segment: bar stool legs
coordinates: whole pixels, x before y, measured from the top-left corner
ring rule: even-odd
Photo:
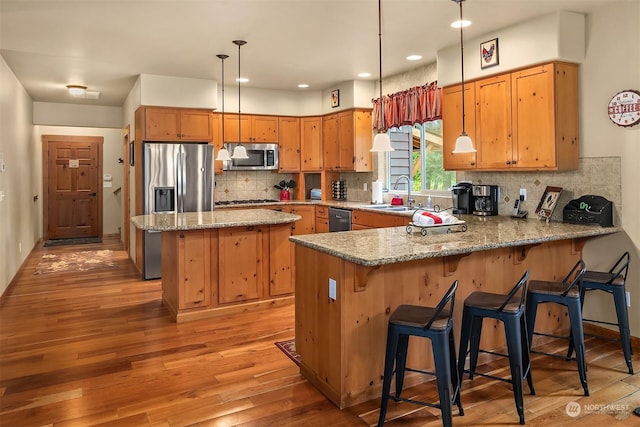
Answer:
[[[453,305],[458,282],[454,282],[436,308],[405,305],[399,306],[390,317],[388,329],[381,403],[378,426],[384,425],[389,399],[440,408],[444,427],[452,426],[452,400],[458,406],[460,415],[464,415],[459,392],[459,381],[456,367],[454,335],[452,325]],[[439,398],[439,405],[408,399],[401,397],[404,381],[404,376],[406,371],[435,375]],[[435,373],[409,368],[406,365],[409,337],[413,335],[431,339],[434,358]],[[395,365],[396,386],[394,395],[390,394],[391,382],[394,372]],[[444,310],[445,306],[449,304],[449,310]]]

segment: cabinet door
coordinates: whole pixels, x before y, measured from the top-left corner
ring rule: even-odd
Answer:
[[[338,114],[333,114],[322,117],[322,132],[323,162],[323,170],[339,170],[340,156],[339,136],[338,127]]]
[[[180,110],[180,139],[184,141],[197,141],[208,142],[212,140],[213,134],[211,119],[211,112],[204,110]]]
[[[231,143],[235,143],[239,141],[238,130],[238,114],[225,114],[224,121],[224,142]],[[240,130],[242,142],[250,142],[251,134],[251,123],[250,116],[245,115],[241,115],[240,120]]]
[[[552,64],[549,64],[514,73],[511,79],[514,159],[513,163],[514,167],[526,169],[542,169],[553,168],[557,166],[556,160],[554,86],[554,72]]]
[[[355,135],[355,117],[356,113],[353,111],[338,113],[338,160],[337,169],[343,171],[355,171],[355,146],[356,142]]]
[[[263,235],[261,228],[248,227],[244,228],[219,229],[219,300],[221,304],[245,301],[262,297],[263,273],[262,267],[263,263],[262,243]]]
[[[260,142],[277,143],[279,139],[278,136],[278,117],[274,116],[251,116],[251,133],[250,137],[252,142]]]
[[[371,151],[373,140],[372,124],[371,111],[361,111],[359,110],[355,112],[355,120],[353,121],[355,128],[354,141],[355,171],[360,172],[371,172],[373,169],[373,157]]]
[[[305,117],[301,119],[301,171],[319,171],[323,168],[322,156],[323,158],[322,139],[322,117]]]
[[[377,213],[354,210],[352,214],[352,229],[370,228],[376,228],[393,227],[407,225],[410,221],[410,217],[407,216]],[[360,228],[353,227],[354,225],[358,227]]]
[[[510,73],[481,80],[475,82],[476,112],[476,156],[478,169],[503,169],[510,168],[512,164],[511,105],[511,82]]]
[[[300,215],[302,219],[294,223],[293,228],[293,235],[312,234],[315,232],[315,207],[313,206],[296,205],[291,207],[289,212],[295,214]]]
[[[210,239],[208,230],[180,232],[178,256],[178,267],[179,309],[185,309],[198,307],[201,308],[209,306],[211,293],[210,266],[212,260],[210,254]]]
[[[279,172],[300,172],[300,119],[295,117],[279,117]]]
[[[269,236],[269,256],[270,271],[269,290],[270,296],[289,294],[294,292],[294,280],[293,267],[295,262],[294,251],[294,244],[287,239],[292,233],[292,227],[287,225],[270,226]]]
[[[177,141],[180,137],[180,115],[178,109],[168,108],[163,108],[145,107],[145,135],[144,140],[153,141]]]
[[[455,142],[462,130],[462,96],[461,85],[443,88],[442,99],[443,133],[443,165],[445,170],[463,170],[474,169],[476,166],[476,153],[469,153],[451,154],[455,147]],[[465,131],[472,140],[477,150],[476,135],[475,104],[475,88],[473,83],[465,85]]]

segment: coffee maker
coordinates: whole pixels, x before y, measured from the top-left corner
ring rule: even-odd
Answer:
[[[498,209],[499,187],[496,185],[474,185],[472,188],[472,194],[474,198],[474,205],[473,214],[480,216],[489,216],[498,215]]]
[[[453,207],[452,214],[468,214],[472,213],[473,207],[472,184],[468,182],[462,182],[458,183],[451,187]]]

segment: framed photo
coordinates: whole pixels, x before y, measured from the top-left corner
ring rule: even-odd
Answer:
[[[331,91],[331,107],[334,108],[339,106],[339,100],[340,102],[339,95],[339,90],[337,89]]]
[[[559,187],[547,186],[543,195],[536,209],[536,214],[542,217],[549,219],[551,216],[557,204],[561,193],[563,188]]]
[[[482,69],[498,65],[499,63],[499,55],[498,38],[490,40],[480,44],[481,69]]]
[[[132,140],[129,145],[129,164],[130,166],[134,166],[135,162],[134,160],[135,152],[135,144],[133,140]]]

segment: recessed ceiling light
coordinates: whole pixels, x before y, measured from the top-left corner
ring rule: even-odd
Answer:
[[[360,72],[357,76],[361,78],[366,78],[371,77],[371,73],[365,72],[361,73]]]
[[[249,79],[247,78],[236,78],[236,81],[241,83],[245,83],[249,82]]]
[[[310,86],[307,84],[302,83],[304,84],[298,84],[298,88],[307,88]]]
[[[461,20],[458,20],[451,23],[451,27],[454,28],[465,28],[471,25],[472,23],[472,22],[468,20],[464,20],[460,21]]]
[[[422,59],[422,56],[420,55],[410,55],[405,58],[410,61],[414,61]]]
[[[78,85],[66,85],[67,88],[69,92],[72,96],[81,96],[85,95],[86,90],[88,86]]]

